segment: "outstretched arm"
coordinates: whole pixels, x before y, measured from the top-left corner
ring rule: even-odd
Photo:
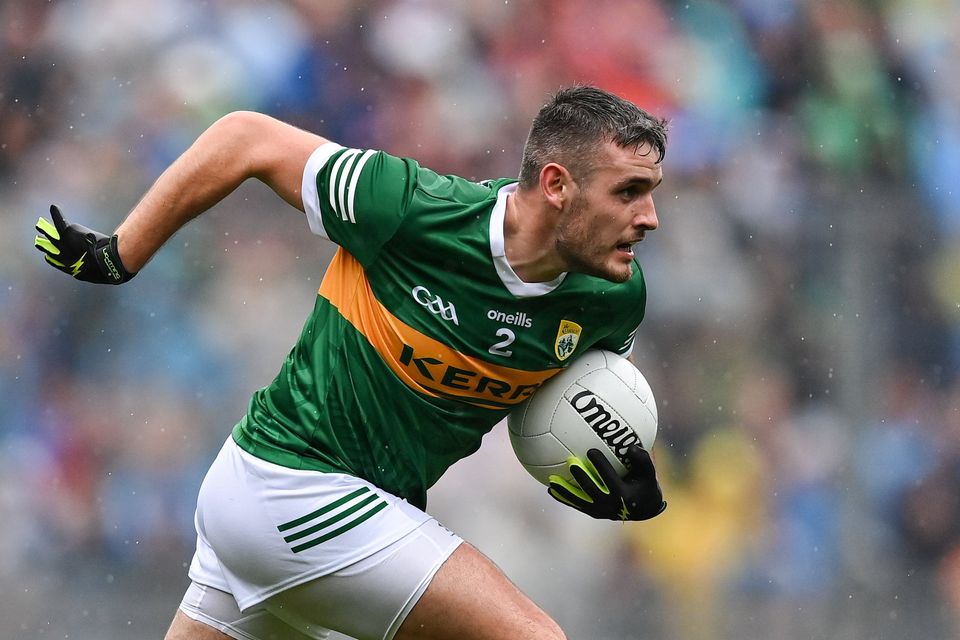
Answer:
[[[111,237],[76,224],[67,223],[56,207],[51,207],[52,223],[42,218],[37,223],[38,234],[34,243],[51,265],[82,280],[98,283],[122,284],[132,278],[173,234],[190,220],[212,207],[251,177],[260,179],[288,203],[302,211],[301,188],[303,170],[310,155],[325,139],[262,114],[240,111],[224,116],[208,128],[156,181]]]
[[[300,193],[303,169],[311,153],[327,140],[259,113],[239,111],[224,116],[212,125],[162,174],[116,230],[120,258],[128,271],[137,272],[173,234],[190,220],[212,207],[251,177],[260,179],[292,206],[303,209]]]

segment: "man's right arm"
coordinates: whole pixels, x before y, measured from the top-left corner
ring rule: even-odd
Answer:
[[[46,256],[47,263],[85,281],[119,284],[132,278],[171,236],[189,221],[215,205],[249,178],[257,178],[272,188],[284,201],[303,211],[301,191],[304,168],[312,152],[328,140],[262,114],[239,111],[224,116],[208,128],[154,183],[111,237],[66,221],[55,207],[50,208],[54,223],[41,219],[37,223],[38,235],[34,243]]]
[[[328,140],[259,113],[239,111],[224,116],[208,128],[157,180],[116,230],[120,257],[127,270],[137,272],[173,234],[190,220],[209,209],[233,191],[248,178],[258,178],[273,189],[286,202],[302,211],[301,188],[304,166],[311,153]]]

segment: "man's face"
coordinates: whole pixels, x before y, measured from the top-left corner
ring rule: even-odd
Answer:
[[[601,146],[602,157],[596,158],[596,168],[587,179],[575,186],[575,195],[569,205],[560,213],[556,246],[558,253],[566,264],[567,270],[600,277],[614,282],[624,282],[632,276],[633,246],[643,239],[646,231],[657,229],[658,223],[652,192],[662,180],[662,167],[656,161],[656,152],[648,145],[624,148],[609,142]]]

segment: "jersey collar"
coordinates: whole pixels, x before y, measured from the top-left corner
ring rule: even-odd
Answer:
[[[507,198],[517,190],[517,182],[504,186],[498,191],[497,200],[491,213],[489,233],[491,253],[496,270],[502,282],[509,292],[519,298],[524,298],[540,296],[552,292],[561,284],[567,273],[562,273],[556,278],[550,281],[530,283],[521,280],[510,265],[505,255],[504,238],[504,227]]]

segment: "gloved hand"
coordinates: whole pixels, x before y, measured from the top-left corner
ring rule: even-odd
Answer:
[[[35,247],[44,253],[45,260],[55,268],[83,281],[104,284],[122,284],[133,278],[137,274],[126,271],[120,259],[117,248],[117,235],[110,237],[74,223],[67,224],[57,206],[51,204],[50,213],[53,220],[52,224],[43,217],[39,218],[36,224],[36,230],[41,233],[35,237]]]
[[[625,453],[628,473],[621,478],[613,466],[598,449],[589,449],[586,461],[572,456],[568,461],[568,467],[577,484],[556,475],[550,475],[548,492],[553,498],[593,517],[599,519],[640,521],[652,518],[663,512],[667,506],[657,479],[654,464],[647,451],[638,445],[632,445]]]

